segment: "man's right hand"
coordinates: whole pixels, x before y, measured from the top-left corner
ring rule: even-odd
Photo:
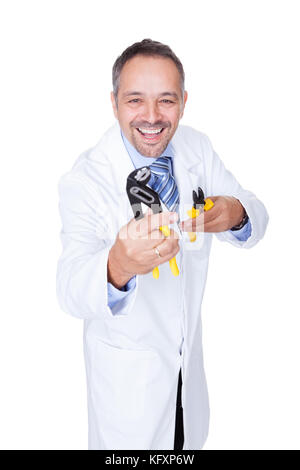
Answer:
[[[143,218],[137,221],[133,218],[126,225],[121,228],[109,253],[107,267],[108,282],[120,289],[136,274],[145,274],[153,270],[153,268],[168,261],[178,253],[179,249],[179,236],[174,230],[170,229],[170,236],[166,238],[161,231],[159,227],[173,223],[179,218],[176,212],[162,212],[154,215],[150,208]],[[155,253],[155,248],[158,248],[161,258]]]

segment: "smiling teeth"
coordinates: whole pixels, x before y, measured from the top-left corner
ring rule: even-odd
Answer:
[[[162,128],[153,130],[147,129],[138,128],[140,132],[142,132],[144,134],[155,134],[161,132]]]

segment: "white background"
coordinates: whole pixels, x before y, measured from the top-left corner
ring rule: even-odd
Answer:
[[[242,250],[214,239],[202,312],[204,357],[209,390],[211,412],[210,431],[204,449],[300,449],[300,390],[299,367],[300,358],[299,281],[299,104],[299,2],[268,0],[151,1],[109,2],[86,0],[2,1],[0,10],[1,78],[1,142],[1,294],[0,359],[1,363],[0,444],[1,449],[87,449],[86,387],[82,343],[82,322],[61,311],[57,303],[55,288],[56,264],[61,251],[57,185],[59,177],[71,168],[79,153],[96,144],[105,130],[115,122],[110,103],[111,71],[114,60],[129,45],[147,37],[169,44],[184,65],[189,96],[182,124],[191,125],[209,136],[217,153],[243,186],[252,191],[263,201],[269,213],[270,221],[265,238],[251,250]]]

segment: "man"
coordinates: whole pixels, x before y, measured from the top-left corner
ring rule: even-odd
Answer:
[[[105,134],[95,147],[80,155],[71,170],[60,179],[59,186],[63,251],[58,262],[57,279],[57,294],[62,310],[84,320],[84,348],[88,391],[89,449],[182,449],[201,449],[207,437],[209,422],[209,405],[202,349],[201,304],[206,280],[209,255],[213,232],[220,239],[240,247],[251,248],[263,237],[269,217],[262,203],[249,191],[243,189],[217,156],[206,136],[190,127],[179,125],[187,99],[182,64],[169,47],[158,42],[146,39],[127,48],[116,61],[113,67],[112,105],[117,122]],[[164,210],[160,215],[148,210],[142,219],[135,221],[126,191],[127,177],[135,168],[151,167],[152,188],[159,194]],[[201,212],[193,219],[186,214],[193,204],[193,193],[199,186],[214,204],[210,210]],[[180,275],[172,275],[169,263],[175,256]],[[165,236],[159,228],[164,225],[171,225],[170,236]],[[152,271],[159,266],[159,278],[155,280]],[[196,242],[190,242],[191,232],[196,234]]]

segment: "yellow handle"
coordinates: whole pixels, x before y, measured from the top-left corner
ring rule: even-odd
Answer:
[[[165,237],[171,236],[170,235],[170,230],[168,226],[166,225],[162,226],[159,229],[161,230]]]
[[[179,270],[176,261],[176,257],[173,257],[173,258],[169,260],[170,269],[174,276],[178,276],[179,274]],[[166,237],[170,236],[170,230],[168,226],[166,225],[164,225],[159,228]],[[157,279],[159,278],[159,271],[158,267],[155,267],[152,272],[154,278]]]
[[[213,201],[209,198],[205,199],[204,211],[207,211],[211,209],[214,205]],[[192,207],[192,209],[187,211],[188,215],[190,218],[194,218],[198,216],[199,214],[199,210]],[[190,238],[190,242],[194,242],[196,239],[196,233],[194,232],[188,232],[189,238]]]
[[[214,205],[213,201],[209,198],[205,199],[204,211],[207,211],[211,209]]]
[[[158,279],[159,277],[159,268],[157,267],[155,267],[152,272],[153,276],[154,279]]]
[[[188,232],[188,237],[189,235],[190,242],[192,242],[196,241],[196,233],[194,232]]]
[[[198,210],[200,209],[195,209],[193,206],[192,209],[187,211],[187,213],[190,218],[194,218],[198,216],[200,211]],[[190,242],[194,242],[196,239],[196,233],[194,232],[188,232],[188,237],[189,235]]]
[[[169,264],[171,271],[175,277],[179,275],[179,271],[176,261],[176,257],[173,257],[173,258],[169,260]]]

